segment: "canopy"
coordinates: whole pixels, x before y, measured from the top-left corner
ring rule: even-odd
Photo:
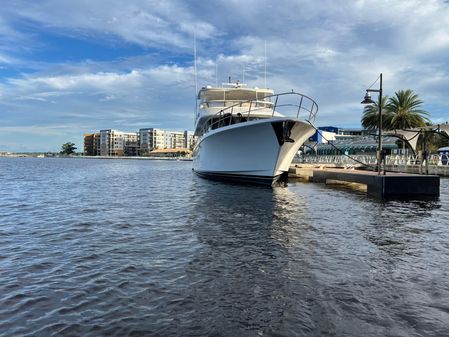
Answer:
[[[444,131],[449,137],[449,124],[440,124],[432,125],[421,128],[415,128],[408,130],[400,130],[384,131],[384,135],[395,136],[404,140],[408,143],[414,152],[416,153],[418,139],[421,132],[430,131],[437,131],[435,130]]]
[[[406,141],[410,146],[415,153],[416,153],[417,143],[419,135],[421,131],[421,129],[413,129],[411,130],[398,130],[386,131],[385,130],[384,135],[395,136]]]

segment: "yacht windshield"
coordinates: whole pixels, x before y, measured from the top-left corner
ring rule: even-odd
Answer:
[[[200,92],[200,98],[202,102],[219,101],[239,101],[260,100],[264,100],[266,96],[272,95],[271,92],[264,91],[260,91],[244,89],[234,89],[230,90],[222,89],[212,89],[206,90]]]

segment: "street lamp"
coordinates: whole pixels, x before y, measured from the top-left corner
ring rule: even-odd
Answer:
[[[378,126],[378,137],[377,160],[377,171],[380,176],[381,172],[381,163],[383,155],[382,150],[382,73],[380,73],[380,85],[379,89],[366,89],[366,93],[364,99],[361,103],[362,104],[371,104],[376,103],[371,99],[370,92],[375,92],[379,93],[379,102],[378,107],[379,111]]]

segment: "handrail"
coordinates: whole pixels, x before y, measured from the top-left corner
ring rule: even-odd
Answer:
[[[276,114],[276,108],[283,107],[292,107],[297,108],[296,113],[296,118],[298,118],[301,112],[308,113],[308,121],[313,123],[318,112],[318,105],[311,97],[292,91],[266,96],[263,98],[268,99],[276,98],[274,104],[270,101],[260,101],[260,99],[255,99],[240,101],[222,109],[215,114],[210,116],[203,124],[200,134],[202,135],[208,132],[209,130],[219,128],[231,124],[233,117],[237,115],[241,119],[237,122],[249,121],[250,117],[255,115],[255,112],[259,110],[270,109],[268,105],[272,105],[272,109],[271,118]],[[278,104],[279,99],[289,95],[295,95],[300,97],[299,104],[285,103],[287,104]],[[257,105],[261,103],[267,103],[267,106],[261,107]],[[234,114],[234,108],[240,108],[238,112]],[[245,119],[242,115],[246,115]],[[245,106],[247,103],[249,107]],[[219,118],[215,121],[214,121],[217,117]],[[311,105],[309,107],[305,105]]]
[[[377,162],[377,158],[375,154],[368,154],[364,155],[353,155],[349,156],[345,155],[302,155],[294,159],[294,162],[298,163],[319,164],[355,165],[361,162],[367,165],[375,165]],[[384,157],[386,165],[399,166],[410,166],[419,165],[426,160],[417,155],[388,155]],[[444,166],[449,166],[449,155],[445,154],[429,154],[428,161],[429,165]]]

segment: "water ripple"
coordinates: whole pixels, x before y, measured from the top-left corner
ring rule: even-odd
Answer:
[[[0,158],[0,336],[303,336],[445,336],[449,330],[449,244],[449,205],[448,180],[441,180],[442,194],[438,201],[399,201],[379,202],[369,199],[363,194],[311,184],[291,183],[288,188],[265,188],[217,183],[197,178],[192,174],[190,163],[154,161]]]

